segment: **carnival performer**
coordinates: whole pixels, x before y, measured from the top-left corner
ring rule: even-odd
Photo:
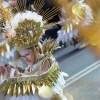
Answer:
[[[81,30],[80,32],[79,27],[82,28],[85,26],[86,26],[90,25],[93,21],[93,16],[91,8],[85,3],[84,4],[84,0],[70,0],[72,1],[64,0],[58,0],[59,4],[63,5],[62,6],[61,13],[62,11],[61,15],[62,13],[61,21],[58,23],[60,24],[64,27],[61,28],[63,29],[58,31],[58,35],[57,42],[63,41],[61,42],[65,43],[64,42],[68,43],[72,42],[73,44],[73,38],[75,39],[79,38],[80,34],[81,36]],[[84,42],[86,45],[88,44]]]
[[[24,12],[18,12],[11,20],[7,21],[6,20],[6,25],[4,27],[5,31],[4,31],[6,35],[8,33],[7,37],[8,37],[9,42],[15,47],[20,54],[20,57],[23,57],[26,62],[28,63],[28,66],[23,73],[19,72],[17,68],[11,67],[12,66],[7,67],[9,70],[7,71],[8,75],[5,75],[8,77],[1,79],[0,91],[4,91],[5,98],[4,96],[3,99],[4,100],[48,100],[67,100],[67,99],[63,94],[63,88],[65,83],[64,76],[68,76],[69,75],[61,71],[56,60],[52,54],[55,49],[59,48],[59,47],[57,43],[51,40],[46,40],[42,46],[39,42],[40,37],[43,35],[43,34],[45,27],[42,20],[42,16],[38,15],[36,12],[28,11],[25,10]],[[0,68],[2,75],[3,77],[4,75],[5,72],[6,74],[6,68],[5,69],[2,65]],[[19,63],[19,60],[16,64],[15,66],[18,66],[17,63]],[[5,8],[2,9],[5,10]]]

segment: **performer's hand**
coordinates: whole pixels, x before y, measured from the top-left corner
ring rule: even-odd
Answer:
[[[4,75],[5,69],[3,66],[0,66],[0,74]]]
[[[11,70],[11,66],[9,64],[8,66],[6,66],[7,71],[9,74]]]
[[[18,69],[17,67],[14,75],[17,77],[22,75],[21,74]]]
[[[8,66],[5,67],[7,68],[5,68],[7,72],[7,78],[9,78],[10,77],[11,67],[9,64]]]

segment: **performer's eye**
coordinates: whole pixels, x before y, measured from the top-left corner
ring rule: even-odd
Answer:
[[[29,53],[27,54],[21,56],[21,57],[25,57],[29,55]]]

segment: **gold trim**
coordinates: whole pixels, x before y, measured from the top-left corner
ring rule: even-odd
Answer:
[[[50,87],[54,86],[57,80],[60,73],[60,68],[59,70],[58,63],[56,62],[54,62],[49,70],[43,74],[36,76],[32,75],[28,75],[25,77],[21,77],[11,78],[9,79],[4,82],[3,83],[0,87],[1,92],[3,87],[4,88],[5,86],[5,95],[9,94],[10,93],[12,97],[15,93],[17,97],[20,93],[22,95],[26,94],[28,95],[32,93],[33,95],[34,93],[37,89],[37,87],[42,86],[44,85],[42,84],[44,84]],[[32,90],[31,88],[32,86]],[[14,90],[16,91],[13,91]]]

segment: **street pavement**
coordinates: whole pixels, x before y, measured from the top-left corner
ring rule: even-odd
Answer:
[[[71,46],[65,47],[67,48],[62,48],[54,52],[54,55],[59,63],[59,65],[62,71],[63,71],[69,74],[69,77],[64,80],[66,80],[66,84],[64,88],[64,93],[66,96],[68,100],[100,100],[100,62],[96,55],[91,51],[89,47],[79,50],[79,48],[78,50],[79,45],[80,44],[76,45],[76,47]]]

